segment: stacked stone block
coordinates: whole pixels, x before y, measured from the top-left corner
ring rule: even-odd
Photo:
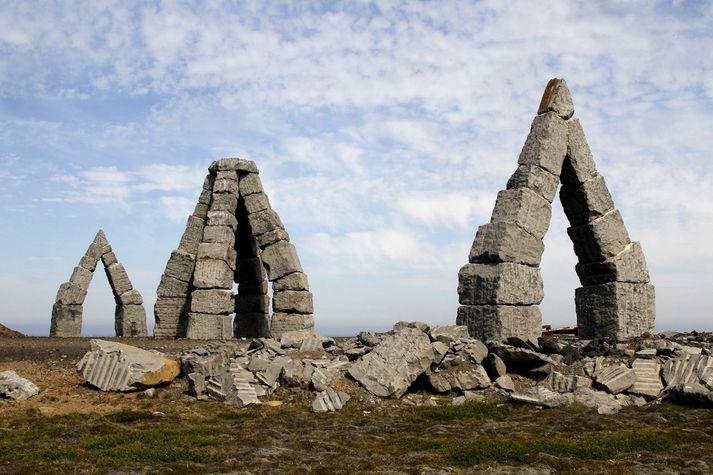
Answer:
[[[469,255],[469,263],[459,271],[459,303],[457,323],[467,325],[472,336],[488,340],[502,340],[512,336],[535,340],[541,333],[541,314],[537,306],[544,296],[539,266],[544,247],[542,240],[549,227],[552,203],[561,180],[560,199],[571,226],[568,231],[578,258],[577,272],[583,287],[576,290],[576,304],[579,329],[582,337],[607,336],[622,338],[653,330],[654,312],[654,292],[639,243],[631,243],[620,214],[615,208],[603,178],[598,174],[579,121],[572,118],[574,108],[565,80],[553,79],[548,83],[529,134],[520,154],[516,171],[508,181],[506,189],[499,192],[490,223],[480,226]]]
[[[201,339],[222,339],[232,337],[253,337],[278,336],[285,331],[314,328],[312,297],[296,251],[277,213],[273,210],[263,189],[256,165],[251,161],[227,157],[212,163],[194,214],[190,218],[179,249],[173,253],[158,289],[159,296],[155,308],[157,337],[183,337]],[[170,267],[177,252],[183,257],[182,274],[178,277],[171,274]],[[272,316],[270,312],[269,282],[273,284]],[[237,283],[237,294],[233,291]]]
[[[147,336],[145,308],[143,306],[143,299],[139,291],[133,287],[123,265],[119,263],[103,231],[99,230],[77,267],[75,267],[69,281],[62,284],[58,291],[52,313],[50,336],[65,337],[81,337],[81,330],[83,310],[83,304],[97,264],[101,260],[112,290],[116,304],[115,315],[115,328],[116,336]]]

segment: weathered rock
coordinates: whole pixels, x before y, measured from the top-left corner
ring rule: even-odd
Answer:
[[[238,194],[238,183],[236,180],[226,179],[219,179],[217,178],[214,180],[213,191],[214,194],[226,193],[233,194]]]
[[[535,306],[488,305],[459,306],[456,323],[460,325],[466,325],[472,337],[485,341],[489,340],[501,341],[511,336],[517,336],[521,338],[536,340],[541,334],[542,317],[539,308]]]
[[[636,372],[622,364],[607,366],[595,377],[595,383],[599,388],[603,389],[612,394],[618,394],[630,388],[636,381]]]
[[[276,229],[284,229],[284,226],[279,217],[271,208],[248,214],[248,220],[252,234],[257,236],[269,232],[273,231]]]
[[[283,368],[280,377],[280,382],[283,386],[290,387],[297,387],[306,386],[307,382],[304,377],[304,366],[301,360],[295,359],[291,359]]]
[[[459,283],[458,287],[459,301],[462,305],[531,305],[540,303],[544,297],[544,290],[539,268],[513,263],[498,263],[496,264],[466,264],[459,272]]]
[[[87,293],[87,289],[76,283],[72,282],[66,282],[61,284],[56,296],[55,302],[59,304],[68,305],[77,305],[81,306],[83,303]]]
[[[544,198],[550,203],[553,202],[559,183],[559,177],[539,166],[535,164],[523,164],[518,167],[507,183],[506,189],[528,188]]]
[[[20,376],[14,371],[2,371],[0,374],[0,397],[17,401],[29,399],[31,397],[39,393],[39,388],[31,381]]]
[[[359,342],[366,346],[371,347],[377,346],[387,335],[383,333],[379,333],[363,331],[358,334],[357,338]]]
[[[530,132],[523,147],[518,160],[518,164],[537,165],[559,177],[567,150],[567,123],[555,113],[547,112],[534,118]]]
[[[206,226],[203,235],[202,243],[226,243],[232,246],[235,241],[235,232],[228,226]],[[199,243],[196,246],[196,253],[197,253]]]
[[[614,203],[604,180],[602,176],[598,175],[588,180],[578,187],[563,185],[560,190],[560,199],[565,213],[571,225],[574,226],[587,223],[603,216],[614,209]]]
[[[522,348],[518,348],[502,344],[497,344],[491,347],[491,352],[500,357],[509,369],[514,369],[516,368],[528,370],[550,364],[557,364],[554,360],[543,354],[530,350]]]
[[[105,268],[105,270],[112,289],[115,295],[120,295],[131,290],[133,288],[128,276],[122,264],[117,263]]]
[[[116,299],[117,305],[143,305],[143,297],[137,289],[133,289],[129,291],[117,296]]]
[[[93,276],[93,272],[86,269],[80,266],[74,267],[74,269],[69,281],[76,284],[85,289],[88,288]]]
[[[245,197],[252,194],[257,193],[264,193],[259,175],[256,173],[239,173],[239,186],[240,196]]]
[[[235,214],[237,207],[238,202],[238,198],[236,194],[230,193],[212,193],[212,200],[210,203],[210,211],[225,211],[229,213]]]
[[[118,262],[118,260],[114,252],[110,251],[103,254],[102,254],[101,258],[102,264],[103,262],[104,267],[107,267]]]
[[[312,315],[294,314],[278,313],[274,313],[271,320],[270,331],[273,338],[278,338],[286,332],[297,330],[314,330],[314,319]]]
[[[544,249],[543,241],[532,235],[516,224],[512,223],[489,223],[479,227],[469,255],[469,263],[506,262],[524,264],[532,266],[539,265]]]
[[[260,249],[265,249],[266,247],[281,241],[285,241],[289,242],[290,238],[288,233],[283,229],[277,228],[273,230],[254,237],[257,244]]]
[[[262,193],[254,193],[244,197],[244,201],[247,212],[250,214],[256,213],[263,210],[272,209],[268,198],[266,194]]]
[[[572,99],[565,80],[563,79],[554,78],[549,81],[543,94],[538,110],[538,114],[544,114],[548,112],[553,112],[563,119],[567,119],[571,118],[574,112],[574,108]]]
[[[216,160],[212,163],[209,168],[210,171],[236,171],[252,173],[258,174],[258,169],[254,161],[233,157]]]
[[[567,121],[568,132],[567,155],[565,159],[560,177],[562,184],[572,186],[578,186],[595,176],[597,172],[594,160],[588,145],[582,128],[578,118]]]
[[[494,385],[504,390],[511,392],[515,390],[515,385],[513,379],[509,375],[505,374],[506,375],[501,376],[494,380]]]
[[[195,216],[189,216],[187,223],[186,229],[183,234],[179,244],[178,249],[190,254],[194,255],[197,253],[197,249],[202,237],[205,224],[204,220]]]
[[[77,370],[87,383],[104,391],[120,391],[118,392],[141,390],[171,382],[180,372],[178,361],[166,357],[160,354],[120,343],[91,339],[91,350],[84,355],[77,365]]]
[[[157,289],[157,296],[160,298],[177,298],[186,297],[189,293],[189,283],[164,274]]]
[[[172,252],[165,270],[164,275],[180,280],[184,282],[189,282],[195,266],[195,256],[179,249]]]
[[[328,388],[324,391],[318,393],[312,404],[312,410],[317,413],[324,412],[334,412],[340,410],[348,400],[349,401],[350,397],[347,393],[341,392],[338,393],[331,388]]]
[[[583,287],[576,289],[575,298],[579,336],[585,339],[610,337],[617,339],[623,339],[641,335],[646,332],[653,332],[655,319],[655,291],[653,286],[648,284],[621,283],[617,282]]]
[[[417,377],[429,368],[434,359],[434,355],[428,336],[421,331],[414,328],[405,328],[385,338],[369,353],[352,365],[348,371],[350,375],[372,393],[382,397],[400,397]]]
[[[439,341],[449,345],[451,345],[459,341],[470,339],[467,326],[461,325],[448,325],[446,326],[435,326],[430,328],[429,334],[433,342],[434,341]]]
[[[299,272],[295,272],[284,276],[274,281],[272,287],[274,292],[277,292],[285,290],[309,290],[308,280],[306,274]]]
[[[586,388],[577,390],[573,395],[574,400],[594,410],[599,414],[613,414],[619,411],[622,406],[616,397],[603,391],[599,391]]]
[[[206,380],[204,374],[194,372],[187,375],[189,386],[188,393],[193,396],[199,399],[203,397],[206,391]]]
[[[116,336],[131,337],[142,337],[147,336],[147,332],[146,313],[143,305],[117,305],[115,309],[115,326]]]
[[[263,251],[261,255],[262,260],[267,272],[268,278],[272,281],[276,280],[283,276],[296,272],[302,272],[302,268],[295,248],[291,243],[284,241],[279,241],[266,247]]]
[[[154,334],[155,338],[168,338],[180,336],[185,336],[185,321],[181,321],[184,315],[187,319],[187,314],[189,306],[189,301],[188,297],[171,298],[163,298],[159,297],[154,306],[154,315],[155,319]]]
[[[581,263],[600,262],[612,258],[624,250],[630,242],[628,233],[618,210],[614,210],[586,224],[569,227],[567,231],[573,243],[575,253]]]
[[[311,292],[307,291],[298,291],[286,290],[273,293],[273,307],[275,312],[287,312],[305,314],[309,314],[313,313],[313,301]]]
[[[632,363],[632,369],[636,375],[635,383],[628,389],[629,393],[641,396],[650,399],[657,398],[663,389],[663,385],[661,381],[661,366],[655,359],[647,359],[637,358]]]
[[[26,336],[20,332],[11,329],[0,323],[0,337],[11,338],[21,338]]]
[[[528,188],[519,188],[499,191],[491,219],[491,223],[513,223],[519,226],[538,239],[542,239],[547,231],[549,227],[551,216],[551,207],[550,202]]]
[[[193,339],[228,339],[232,337],[233,330],[232,319],[229,315],[223,315],[189,312],[187,318],[186,338]]]
[[[486,371],[482,366],[471,363],[466,363],[431,373],[428,376],[429,384],[438,392],[446,392],[456,390],[481,389],[490,386],[491,382]]]
[[[549,408],[566,407],[573,403],[574,397],[572,394],[563,394],[552,391],[542,386],[535,386],[522,389],[519,391],[515,391],[510,394],[510,400],[518,403],[535,405]]]
[[[208,382],[206,386],[206,392],[209,397],[213,399],[242,407],[255,404],[261,404],[258,398],[255,390],[248,381],[243,370],[239,365],[231,364],[222,372],[213,376]]]
[[[544,386],[553,391],[561,393],[570,393],[580,389],[592,388],[592,380],[587,377],[575,375],[566,375],[556,371],[552,371],[548,376],[543,383]]]
[[[474,363],[479,364],[485,359],[488,354],[488,349],[482,341],[475,339],[469,339],[451,346],[456,355],[463,357],[465,361],[469,361]]]
[[[209,211],[207,217],[207,226],[226,226],[235,231],[237,228],[237,219],[235,215],[229,212],[225,211]]]
[[[228,243],[200,243],[198,250],[197,259],[200,260],[206,259],[211,260],[221,260],[224,262],[233,270],[235,269],[236,261],[236,253],[234,247]]]
[[[51,324],[50,336],[59,337],[77,337],[81,336],[82,317],[83,310],[81,305],[68,305],[60,303],[53,304]]]
[[[197,260],[193,277],[193,286],[199,289],[232,289],[234,272],[225,260],[203,258]]]
[[[576,271],[583,286],[587,286],[601,284],[609,282],[649,283],[649,274],[641,245],[637,242],[630,242],[620,253],[613,257],[602,262],[588,263],[577,263]]]
[[[507,369],[505,364],[501,358],[497,354],[491,353],[483,360],[482,364],[489,376],[492,380],[496,380],[501,377],[507,375]]]
[[[662,375],[668,389],[675,387],[679,387],[702,383],[708,385],[713,391],[713,356],[706,356],[699,354],[684,353],[676,359],[670,359],[664,364]]]
[[[192,292],[190,311],[195,313],[216,314],[214,315],[222,314],[227,315],[233,312],[234,308],[231,290],[219,289],[211,289],[207,290],[201,289],[197,289]]]

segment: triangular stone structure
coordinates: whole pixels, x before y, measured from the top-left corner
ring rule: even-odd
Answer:
[[[223,339],[234,337],[276,337],[289,330],[314,329],[312,296],[295,247],[289,241],[289,237],[278,215],[272,208],[262,186],[255,162],[236,158],[225,158],[212,163],[194,212],[190,217],[177,250],[172,252],[157,290],[154,336],[164,338]],[[273,294],[271,315],[268,281],[272,283]],[[237,295],[231,291],[237,283]]]
[[[103,231],[99,230],[86,252],[73,272],[69,281],[62,284],[59,289],[53,306],[50,336],[63,337],[77,337],[81,336],[83,305],[88,289],[99,260],[101,259],[116,302],[115,317],[115,327],[116,337],[147,336],[146,315],[143,305],[143,298],[138,290],[134,289],[124,268],[118,261]]]
[[[654,331],[655,309],[655,291],[650,282],[645,259],[639,242],[631,242],[620,213],[615,207],[604,180],[597,172],[594,160],[578,119],[571,119],[575,109],[564,79],[553,79],[547,84],[540,106],[520,155],[517,169],[508,182],[505,190],[499,192],[490,223],[479,227],[466,265],[459,270],[459,306],[456,323],[467,325],[472,336],[487,340],[502,340],[511,336],[534,340],[541,335],[541,314],[538,305],[545,296],[539,266],[544,247],[542,240],[550,224],[551,206],[560,183],[560,200],[570,224],[568,232],[578,259],[576,270],[582,285],[575,293],[578,330],[581,338],[608,337],[622,339]]]

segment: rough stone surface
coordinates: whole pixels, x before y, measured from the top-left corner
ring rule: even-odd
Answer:
[[[246,312],[236,313],[233,323],[233,335],[238,338],[252,338],[261,337],[266,335],[270,335],[270,321],[271,321],[269,313],[265,311],[259,311],[255,312]]]
[[[210,211],[222,211],[230,213],[235,214],[237,207],[238,202],[238,198],[236,194],[232,193],[212,193],[212,200],[210,203]]]
[[[91,339],[91,350],[84,355],[77,365],[77,369],[83,379],[93,386],[105,391],[130,391],[141,390],[170,382],[179,375],[180,369],[179,362],[159,354],[120,343]]]
[[[567,154],[560,177],[561,182],[566,185],[573,186],[578,186],[595,176],[597,172],[593,156],[588,145],[581,125],[578,119],[573,119],[567,122],[568,130],[568,135]]]
[[[620,364],[618,365],[612,365],[605,368],[595,377],[595,384],[602,389],[603,389],[612,394],[618,394],[630,388],[636,381],[636,372],[627,366]]]
[[[283,229],[277,228],[273,230],[260,235],[256,236],[255,237],[256,242],[260,249],[264,249],[268,246],[281,241],[285,241],[289,242],[290,238],[288,233]]]
[[[317,413],[326,412],[333,412],[338,411],[350,400],[350,396],[344,392],[336,392],[330,387],[323,391],[318,393],[312,404],[312,410]]]
[[[239,178],[239,186],[240,196],[245,197],[252,194],[264,192],[259,175],[255,173],[240,173]]]
[[[242,407],[261,404],[257,396],[255,389],[248,380],[248,376],[244,370],[237,365],[231,365],[220,373],[213,376],[206,384],[206,392],[209,397],[213,399]]]
[[[429,368],[434,359],[434,356],[430,340],[422,331],[414,328],[404,328],[381,341],[373,350],[350,367],[348,371],[350,375],[372,393],[382,397],[400,397],[417,377]]]
[[[552,210],[549,202],[545,199],[533,191],[527,188],[519,188],[515,189],[499,191],[496,202],[491,219],[491,223],[512,223],[516,224],[538,239],[542,239],[546,233],[550,223]]]
[[[172,252],[165,270],[164,275],[180,280],[184,282],[189,282],[193,273],[195,265],[195,256],[179,249]]]
[[[244,201],[246,209],[249,214],[253,214],[263,210],[267,210],[271,208],[268,197],[265,193],[253,193],[255,194],[248,195],[244,197]]]
[[[577,263],[576,271],[583,286],[602,284],[609,282],[648,283],[650,279],[646,262],[640,243],[636,242],[631,242],[620,253],[613,257],[602,262],[588,263]]]
[[[195,289],[191,295],[191,312],[212,314],[216,315],[221,314],[227,315],[233,312],[234,307],[231,290],[223,289]]]
[[[129,291],[122,294],[117,297],[117,305],[143,305],[143,298],[140,293],[137,289],[133,289]]]
[[[491,380],[495,380],[506,375],[507,371],[506,365],[500,357],[494,353],[490,353],[482,362],[484,368],[488,374]]]
[[[82,305],[87,293],[87,289],[76,283],[72,282],[66,282],[61,284],[56,296],[55,302],[60,304],[69,305]]]
[[[20,376],[14,371],[2,371],[0,374],[0,398],[10,399],[16,401],[29,399],[31,397],[39,393],[39,388],[31,381]]]
[[[518,164],[537,165],[555,175],[560,175],[567,148],[567,123],[555,113],[544,113],[533,120],[530,132],[523,147],[518,160]]]
[[[185,326],[186,322],[181,320],[184,315],[187,319],[187,314],[189,306],[189,300],[187,296],[175,298],[158,298],[154,306],[155,325],[154,328],[154,336],[158,338],[172,338],[185,336]]]
[[[544,249],[543,241],[532,235],[519,226],[513,223],[488,223],[479,227],[469,255],[469,263],[505,262],[525,264],[531,266],[539,266]]]
[[[284,226],[277,213],[270,209],[263,210],[248,214],[248,220],[252,234],[256,236],[279,229],[284,229]]]
[[[647,359],[637,358],[632,363],[632,369],[636,375],[635,383],[628,389],[628,392],[648,398],[657,398],[663,389],[663,385],[661,381],[661,366],[655,359]]]
[[[204,220],[195,216],[189,216],[185,230],[179,244],[179,249],[191,254],[195,255],[197,252],[198,245],[201,241],[205,224]]]
[[[228,158],[224,158],[214,161],[209,168],[210,171],[236,171],[254,173],[258,173],[258,169],[256,165],[253,161],[239,158],[237,157],[230,157]]]
[[[157,296],[160,298],[178,298],[187,296],[189,292],[189,283],[166,275],[164,274],[157,289]]]
[[[313,300],[311,292],[307,291],[301,291],[286,290],[273,293],[273,308],[275,312],[280,312],[306,314],[313,314]]]
[[[551,203],[553,202],[559,183],[559,177],[539,166],[535,164],[521,164],[509,179],[506,188],[508,189],[527,188],[533,191]]]
[[[563,185],[560,190],[560,198],[565,214],[569,221],[570,225],[574,226],[587,223],[603,216],[614,209],[614,203],[603,177],[598,175],[584,182],[583,184],[578,187]]]
[[[146,313],[143,305],[117,305],[115,309],[115,326],[116,336],[131,337],[143,337],[147,336],[147,332]]]
[[[77,337],[81,336],[82,317],[83,310],[81,305],[70,305],[59,303],[54,303],[52,312],[50,336],[59,337]]]
[[[621,216],[618,210],[614,210],[587,224],[569,227],[567,231],[572,241],[575,253],[580,262],[586,263],[603,261],[611,258],[623,251],[630,242],[629,236]]]
[[[588,377],[576,375],[566,375],[556,371],[554,371],[547,376],[543,383],[544,386],[553,391],[561,393],[567,393],[574,392],[580,389],[587,388],[591,388],[592,384],[592,380]]]
[[[448,325],[444,326],[437,326],[431,327],[429,331],[428,330],[429,335],[433,341],[438,341],[450,345],[470,338],[467,327],[463,325]]]
[[[542,386],[523,388],[522,390],[510,393],[510,400],[517,403],[541,406],[549,408],[566,407],[572,403],[574,396],[570,394],[563,394],[552,391]]]
[[[298,330],[314,330],[314,317],[310,315],[290,314],[277,312],[272,315],[270,328],[271,334],[273,338],[278,338],[287,332]]]
[[[106,268],[106,273],[113,291],[115,295],[120,295],[131,290],[133,288],[128,276],[122,264],[116,263]]]
[[[274,281],[272,284],[273,291],[277,292],[285,290],[309,290],[309,285],[307,275],[301,272],[295,272],[284,276]]]
[[[462,305],[528,305],[539,304],[544,297],[544,290],[539,268],[513,263],[498,263],[494,264],[467,264],[460,269],[459,276],[459,283],[458,287],[459,301]]]
[[[430,373],[428,377],[429,382],[436,392],[446,392],[456,390],[481,389],[491,385],[490,379],[484,368],[480,365],[469,363],[465,363],[456,366]]]
[[[226,226],[232,229],[233,231],[237,229],[237,219],[234,214],[227,211],[209,211],[207,218],[207,226]]]
[[[583,287],[576,289],[575,298],[579,336],[587,339],[609,337],[617,339],[624,339],[640,335],[646,332],[653,332],[655,320],[655,291],[653,286],[649,284],[619,283],[608,283]]]
[[[91,281],[94,273],[80,266],[76,266],[74,269],[69,281],[87,290]]]
[[[186,333],[186,338],[193,339],[228,339],[232,337],[232,318],[228,315],[220,315],[190,312],[188,315]]]
[[[227,243],[231,246],[235,243],[235,232],[228,226],[206,226],[203,235],[203,243]],[[198,250],[198,245],[196,245],[196,255]]]
[[[302,272],[302,268],[297,253],[296,248],[291,243],[284,241],[279,241],[263,249],[261,256],[262,260],[267,272],[269,280],[273,281],[283,276],[296,272]]]
[[[574,108],[571,96],[565,80],[564,79],[554,78],[549,81],[543,94],[538,110],[538,114],[543,114],[549,112],[553,112],[563,119],[570,119],[574,113]]]
[[[471,336],[485,341],[490,340],[501,341],[511,336],[515,336],[525,339],[531,339],[536,340],[541,334],[542,315],[538,307],[534,306],[488,305],[481,305],[473,306],[459,306],[456,323],[460,325],[466,325]]]
[[[204,258],[197,260],[193,277],[193,286],[199,289],[232,289],[234,272],[225,260]]]

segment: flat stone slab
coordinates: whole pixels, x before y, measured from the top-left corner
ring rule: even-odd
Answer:
[[[39,393],[39,387],[29,380],[20,376],[14,371],[8,371],[0,372],[0,397],[17,401],[25,400]]]

